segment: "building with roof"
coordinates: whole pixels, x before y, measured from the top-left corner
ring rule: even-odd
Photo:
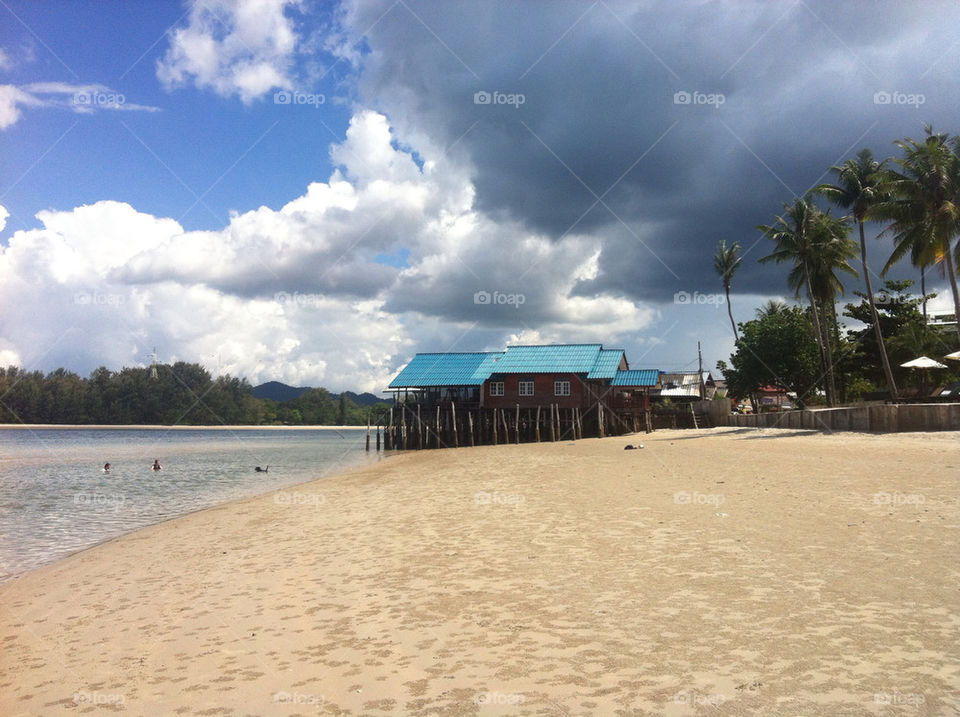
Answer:
[[[555,405],[559,408],[589,408],[601,400],[612,407],[617,398],[623,407],[634,406],[636,397],[645,397],[651,388],[659,385],[659,373],[656,369],[630,370],[623,349],[606,349],[600,344],[512,345],[499,352],[459,353],[418,353],[391,382],[387,390],[396,392],[397,400],[431,404],[454,402],[483,408],[533,408],[539,406]]]
[[[711,373],[707,371],[702,373],[695,372],[662,372],[660,376],[660,388],[652,391],[651,395],[654,400],[660,400],[668,398],[674,402],[698,401],[702,398],[709,400],[713,398],[716,392],[716,385]]]

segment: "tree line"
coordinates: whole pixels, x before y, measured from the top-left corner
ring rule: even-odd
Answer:
[[[104,367],[98,368],[87,378],[62,368],[46,374],[40,371],[26,371],[16,367],[0,368],[0,423],[140,425],[365,425],[369,417],[374,422],[390,407],[386,402],[363,408],[344,395],[335,398],[324,388],[312,389],[295,399],[280,403],[267,399],[255,398],[248,380],[225,375],[215,379],[199,364],[179,362],[170,365],[162,364],[147,368],[127,368],[114,372]]]
[[[920,355],[939,358],[960,348],[960,322],[948,333],[931,328],[927,321],[927,301],[936,295],[926,293],[926,272],[939,269],[950,287],[956,317],[960,319],[960,293],[957,268],[960,264],[960,137],[937,132],[927,124],[923,140],[907,138],[895,141],[899,156],[878,160],[868,147],[846,162],[830,168],[835,182],[821,184],[787,204],[771,224],[756,227],[773,245],[773,251],[757,261],[789,265],[787,283],[797,299],[806,298],[806,308],[776,304],[758,308],[755,320],[736,325],[729,300],[732,281],[743,260],[741,244],[719,241],[713,263],[724,287],[736,349],[729,364],[718,362],[733,395],[743,398],[753,395],[767,384],[797,393],[803,402],[816,402],[821,391],[828,406],[875,391],[894,398],[901,396],[903,387],[923,377],[898,365]],[[908,292],[914,281],[885,282],[879,292],[873,289],[865,230],[866,223],[881,225],[878,237],[891,237],[894,249],[878,275],[882,279],[893,266],[905,259],[920,270],[921,286],[918,298]],[[836,300],[845,293],[842,275],[863,279],[865,292],[852,292],[863,300],[858,304],[847,303],[843,315],[865,324],[866,330],[841,332]],[[818,205],[818,200],[847,211],[841,217]],[[956,371],[950,368],[939,378],[957,381]],[[860,243],[849,236],[856,225]],[[860,272],[851,263],[859,255]]]

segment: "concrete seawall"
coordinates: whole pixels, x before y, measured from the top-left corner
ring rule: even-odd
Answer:
[[[877,432],[881,433],[960,430],[960,403],[944,403],[940,404],[913,404],[881,405],[812,410],[800,410],[754,415],[735,415],[711,416],[718,425],[765,428],[788,428],[835,431]]]

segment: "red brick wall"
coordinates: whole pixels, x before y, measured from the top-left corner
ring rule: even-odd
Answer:
[[[593,402],[587,400],[585,387],[582,379],[575,374],[515,374],[489,379],[483,386],[483,406],[489,408],[514,408],[518,403],[522,409],[556,404],[561,408],[584,407]],[[570,380],[570,396],[554,396],[554,380]],[[534,380],[534,396],[519,396],[519,384],[520,380]],[[504,396],[490,396],[490,383],[500,380],[504,381]]]

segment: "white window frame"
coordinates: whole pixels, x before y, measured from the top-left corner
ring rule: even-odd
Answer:
[[[532,380],[520,380],[518,387],[518,396],[529,397],[534,396],[535,386],[535,382]]]
[[[504,396],[504,381],[492,381],[489,385],[489,395],[492,397],[500,397]]]
[[[571,385],[569,380],[563,379],[564,380],[558,379],[554,381],[554,396],[571,396]]]

